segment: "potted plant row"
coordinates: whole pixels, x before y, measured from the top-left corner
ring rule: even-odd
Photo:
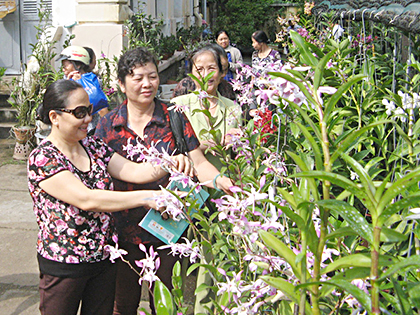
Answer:
[[[37,31],[35,44],[31,44],[32,51],[28,62],[22,65],[22,75],[13,79],[9,86],[11,90],[8,101],[13,108],[16,109],[17,124],[12,128],[12,133],[16,140],[15,151],[13,157],[20,160],[26,159],[35,144],[36,122],[36,112],[38,107],[42,102],[43,97],[46,87],[52,82],[62,76],[54,68],[52,63],[56,54],[53,50],[56,41],[53,40],[53,34],[48,31],[51,26],[50,11],[42,8],[42,3],[38,13],[39,23],[36,27]]]

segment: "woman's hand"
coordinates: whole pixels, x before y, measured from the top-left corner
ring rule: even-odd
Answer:
[[[234,185],[230,178],[223,176],[218,176],[216,179],[216,187],[214,187],[214,188],[222,190],[227,194],[232,196],[232,192],[229,188]]]
[[[79,71],[73,71],[69,73],[67,77],[67,79],[78,80],[82,79],[81,78],[81,75]]]
[[[163,194],[163,192],[158,190],[153,190],[155,191],[149,191],[153,194],[153,198],[147,198],[148,205],[147,206],[154,209],[160,213],[163,220],[166,220],[170,218],[173,219],[172,214],[166,211],[167,210],[166,206],[162,205],[162,202],[158,202],[161,204],[159,206],[158,203],[156,199]],[[183,191],[174,191],[175,194],[182,198],[187,194]]]
[[[241,129],[239,128],[231,128],[224,137],[223,139],[223,143],[224,145],[228,145],[231,143],[232,139],[232,137],[242,137],[243,135],[243,133]]]
[[[192,177],[196,175],[196,170],[194,169],[194,165],[192,160],[188,157],[182,154],[179,154],[172,157],[173,166],[172,169],[183,173],[187,176],[188,176]]]

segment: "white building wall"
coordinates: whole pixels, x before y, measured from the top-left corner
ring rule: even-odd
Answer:
[[[87,46],[92,48],[98,58],[102,52],[108,57],[119,56],[125,44],[124,29],[123,23],[132,13],[141,10],[147,14],[157,18],[162,17],[164,20],[164,26],[163,31],[165,35],[176,34],[176,29],[183,25],[187,27],[194,23],[193,11],[194,3],[199,0],[136,0],[130,2],[129,0],[52,0],[53,14],[53,23],[55,27],[63,26],[63,35],[56,50],[60,50],[67,35],[74,34],[75,36],[71,43],[74,45]],[[133,11],[128,7],[132,3]]]

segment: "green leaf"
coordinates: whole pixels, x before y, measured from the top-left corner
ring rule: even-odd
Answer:
[[[345,226],[347,227],[342,227],[336,230],[331,232],[332,233],[327,234],[326,238],[329,239],[339,238],[348,236],[352,236],[359,235],[349,226]]]
[[[175,315],[176,309],[174,303],[173,298],[168,288],[160,281],[156,281],[154,285],[154,301],[156,312],[157,315]]]
[[[406,268],[407,268],[411,269],[416,267],[420,269],[420,255],[416,255],[409,257],[402,260],[394,264],[379,277],[379,280],[383,280],[393,275],[394,274],[399,272]]]
[[[385,192],[380,200],[379,199],[378,208],[379,210],[384,209],[389,205],[394,198],[405,191],[410,187],[414,185],[417,185],[420,180],[420,168],[407,174],[392,184]],[[381,215],[381,213],[378,214]]]
[[[260,279],[261,279],[268,284],[280,290],[293,301],[296,303],[300,302],[299,301],[299,297],[297,293],[295,291],[295,286],[289,282],[284,279],[279,277],[265,276],[261,276]]]
[[[371,300],[368,294],[367,294],[356,286],[345,280],[336,279],[334,280],[326,281],[321,283],[336,285],[335,286],[339,287],[344,290],[351,295],[361,304],[363,308],[369,312],[370,312],[371,308]]]
[[[338,174],[329,172],[321,171],[312,171],[308,172],[303,172],[291,175],[289,177],[309,177],[319,179],[327,180],[334,184],[339,186],[344,189],[347,190],[356,196],[368,209],[372,209],[374,207],[371,201],[368,197],[365,191],[362,189],[352,181],[346,177]]]
[[[265,201],[274,205],[278,208],[289,218],[297,225],[299,229],[303,229],[306,227],[306,223],[304,221],[302,217],[301,217],[287,206],[279,206],[281,205],[277,203],[270,200],[267,200]]]
[[[399,302],[401,311],[403,315],[412,315],[413,313],[410,303],[408,300],[408,296],[407,295],[403,290],[401,286],[396,279],[393,278],[391,279],[398,297]]]
[[[369,175],[365,169],[354,159],[348,155],[344,153],[343,152],[342,157],[351,167],[357,174],[359,177],[360,182],[361,182],[364,189],[372,204],[376,203],[375,202],[375,197],[376,189]],[[372,210],[376,210],[374,209],[369,209]]]
[[[287,315],[293,315],[293,302],[283,300],[282,302],[281,300],[278,308],[278,314]]]
[[[274,287],[282,292],[290,299],[295,303],[299,303],[299,295],[296,293],[294,285],[287,281],[282,278],[278,277],[265,276],[261,276],[260,279],[261,279],[268,284]],[[306,302],[305,307],[305,314],[309,315],[313,313],[310,306],[308,302]]]
[[[396,129],[396,130],[401,137],[408,143],[411,143],[411,141],[407,134],[404,131],[396,122],[394,122],[394,126]]]
[[[407,235],[401,233],[393,229],[388,229],[390,228],[383,227],[381,230],[380,241],[383,242],[394,243],[398,242],[402,242],[406,240],[407,239]]]
[[[310,66],[314,67],[317,65],[318,61],[317,59],[312,53],[309,49],[307,42],[305,41],[303,37],[296,32],[292,30],[290,32],[290,36],[292,40],[297,47],[300,53],[300,57],[303,63]]]
[[[299,279],[301,279],[301,271],[300,264],[296,264],[296,255],[289,247],[276,237],[270,233],[262,230],[258,232],[260,236],[264,242],[264,244],[276,252],[279,256],[283,258],[288,262],[292,269],[295,275]],[[308,273],[308,278],[310,277]]]
[[[307,128],[298,122],[293,123],[298,126],[306,140],[308,141],[312,149],[315,160],[316,169],[319,170],[323,170],[323,164],[321,151],[319,146],[316,142],[312,135],[310,133]]]
[[[172,284],[174,288],[181,288],[182,286],[181,267],[181,265],[179,261],[177,261],[174,266],[172,272]]]
[[[209,285],[205,283],[202,283],[195,289],[194,294],[196,294],[205,290],[209,289],[212,286],[209,286]]]
[[[285,152],[291,157],[301,170],[306,172],[310,170],[303,160],[296,154],[292,152],[288,151]],[[314,179],[310,179],[309,177],[308,181],[311,189],[312,195],[313,195],[315,200],[318,200],[319,198],[318,193],[318,189]]]
[[[344,152],[349,149],[349,147],[355,140],[357,138],[365,134],[367,130],[374,128],[374,127],[388,123],[392,123],[392,121],[390,120],[381,120],[363,127],[363,128],[357,130],[351,133],[338,145],[336,150],[331,156],[330,161],[331,164]]]
[[[416,283],[408,289],[410,298],[414,306],[418,308],[419,310],[420,306],[420,283]]]
[[[361,80],[366,76],[362,74],[358,74],[360,75],[355,75],[351,77],[350,78],[347,82],[340,86],[334,94],[328,100],[325,105],[324,116],[328,118],[331,112],[334,108],[337,103],[343,96],[351,87],[352,85]]]
[[[335,273],[335,275],[329,280],[345,280],[348,282],[350,282],[356,279],[368,279],[370,275],[370,267],[353,267],[353,268],[342,271]],[[323,285],[320,291],[320,297],[321,297],[327,296],[332,293],[333,287],[328,285]]]
[[[290,124],[289,127],[292,134],[295,138],[298,138],[299,134],[300,136],[300,131],[298,126],[295,124]]]
[[[339,200],[322,200],[318,202],[319,205],[328,209],[343,217],[345,221],[349,224],[354,231],[371,244],[373,243],[373,231],[371,226],[361,214],[357,209],[351,206],[347,203],[343,201]]]
[[[322,82],[324,71],[325,68],[327,63],[335,53],[336,51],[336,49],[334,49],[327,54],[320,60],[315,69],[314,75],[313,84],[314,91],[317,91]]]
[[[277,188],[277,190],[287,202],[293,209],[297,209],[297,204],[293,195],[291,194],[286,190],[282,188]]]
[[[370,269],[371,264],[371,260],[370,256],[363,254],[351,254],[353,255],[346,256],[339,258],[328,264],[328,266],[321,270],[321,274],[325,274],[332,271],[343,268],[356,267],[369,267]]]

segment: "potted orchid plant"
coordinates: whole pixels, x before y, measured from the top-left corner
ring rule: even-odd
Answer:
[[[38,11],[39,23],[37,27],[36,44],[31,44],[32,50],[29,60],[22,68],[22,75],[13,79],[10,85],[11,93],[8,101],[17,112],[17,125],[13,127],[13,133],[17,141],[14,156],[15,159],[26,159],[30,151],[34,144],[34,138],[36,130],[35,121],[36,123],[36,111],[43,98],[43,94],[47,86],[53,81],[59,78],[60,74],[54,68],[52,63],[56,54],[53,49],[56,42],[52,39],[53,35],[50,31],[51,24],[50,17],[50,12],[44,8],[42,4]]]

